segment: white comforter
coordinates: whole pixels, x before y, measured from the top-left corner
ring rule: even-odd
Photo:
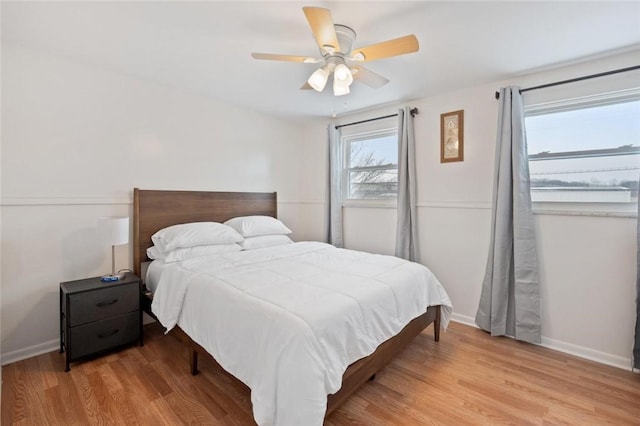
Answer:
[[[152,305],[153,312],[168,331],[177,324],[196,342],[206,349],[224,368],[251,388],[254,418],[259,425],[321,425],[326,411],[327,395],[340,390],[342,374],[350,364],[374,351],[379,344],[396,334],[414,318],[424,313],[427,306],[442,305],[442,327],[447,328],[451,311],[450,299],[434,275],[424,266],[392,257],[335,248],[324,243],[302,242],[276,247],[193,259],[168,265],[161,275]]]

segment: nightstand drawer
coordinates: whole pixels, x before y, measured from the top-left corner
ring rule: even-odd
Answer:
[[[73,294],[69,296],[69,303],[71,307],[69,314],[69,325],[72,327],[90,322],[107,318],[134,311],[138,311],[140,303],[139,299],[140,295],[139,284],[136,282],[129,285],[124,285],[106,288],[85,293]]]
[[[68,358],[75,359],[85,355],[122,345],[133,341],[139,339],[140,319],[140,313],[137,311],[131,313],[71,328],[69,339],[72,343],[69,347]]]

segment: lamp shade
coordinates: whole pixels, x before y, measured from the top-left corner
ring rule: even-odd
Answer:
[[[349,83],[348,85],[346,81],[341,81],[334,78],[334,82],[333,87],[334,96],[340,96],[345,95],[350,93]]]
[[[321,92],[324,88],[327,82],[329,76],[329,72],[323,67],[318,69],[310,76],[308,80],[308,84],[316,91]]]
[[[104,240],[107,243],[112,246],[126,244],[129,242],[129,217],[122,217],[110,216],[108,217],[102,217],[98,218],[98,226],[100,235]]]
[[[353,83],[353,78],[351,70],[344,64],[339,64],[335,67],[334,74],[334,80],[338,81],[349,86]]]

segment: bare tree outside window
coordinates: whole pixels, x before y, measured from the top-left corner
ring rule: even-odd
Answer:
[[[397,172],[397,130],[372,135],[367,138],[358,138],[347,141],[347,164],[346,175],[348,199],[375,200],[391,200],[396,198],[398,185]]]

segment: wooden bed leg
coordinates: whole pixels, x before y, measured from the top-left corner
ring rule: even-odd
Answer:
[[[437,343],[439,341],[440,335],[441,314],[441,306],[437,306],[436,315],[434,322],[434,339]]]
[[[190,364],[191,374],[195,376],[196,375],[198,374],[198,354],[196,350],[192,348],[190,351]]]

